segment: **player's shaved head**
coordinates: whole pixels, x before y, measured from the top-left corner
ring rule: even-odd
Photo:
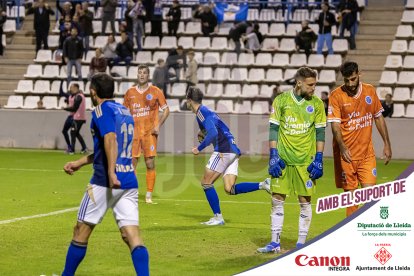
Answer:
[[[317,74],[316,71],[308,67],[300,67],[297,71],[294,77],[296,81],[300,80],[300,81],[304,80],[308,78],[316,78]]]
[[[98,73],[93,76],[91,80],[90,89],[93,89],[96,93],[97,96],[101,99],[110,99],[114,97],[114,80],[112,77],[105,73]]]
[[[187,99],[191,100],[196,103],[201,104],[203,99],[203,92],[198,88],[193,86],[188,88],[186,96]]]
[[[343,77],[349,77],[354,73],[359,73],[358,63],[352,61],[348,61],[344,63],[343,63],[340,68],[340,71]]]

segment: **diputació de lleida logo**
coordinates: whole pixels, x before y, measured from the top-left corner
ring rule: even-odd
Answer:
[[[387,219],[389,215],[388,208],[388,206],[381,206],[380,209],[380,217],[383,219]]]

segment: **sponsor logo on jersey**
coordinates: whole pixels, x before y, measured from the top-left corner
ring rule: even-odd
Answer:
[[[371,103],[372,105],[372,98],[370,96],[366,96],[365,99],[366,103],[370,105]]]
[[[312,188],[313,184],[312,180],[308,180],[306,183],[306,187],[308,188]]]
[[[377,176],[377,173],[376,168],[373,168],[372,170],[372,174],[375,176]]]
[[[147,100],[149,101],[153,99],[153,96],[151,94],[147,94],[146,97]]]
[[[310,105],[306,107],[306,111],[309,113],[313,113],[314,111],[314,107],[311,105]]]
[[[155,149],[154,145],[151,145],[150,148],[151,151],[154,151],[154,147]]]

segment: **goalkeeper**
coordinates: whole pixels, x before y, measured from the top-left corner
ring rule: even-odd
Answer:
[[[309,67],[300,67],[295,75],[296,84],[292,91],[287,91],[276,97],[272,105],[272,111],[269,119],[270,123],[269,144],[270,150],[269,173],[272,177],[271,182],[272,199],[271,218],[271,242],[256,251],[263,253],[280,252],[280,242],[284,218],[284,202],[287,194],[294,194],[298,196],[300,206],[299,227],[299,234],[296,247],[301,247],[305,242],[311,222],[312,214],[311,199],[315,186],[315,180],[323,176],[323,156],[326,122],[326,118],[323,101],[314,95],[316,83],[316,72]]]
[[[221,212],[219,199],[216,191],[214,187],[214,182],[223,174],[224,188],[228,194],[233,195],[261,190],[265,190],[270,193],[270,177],[262,182],[246,182],[235,184],[238,172],[238,163],[240,152],[229,129],[217,114],[202,105],[203,94],[199,88],[195,87],[189,87],[186,97],[186,102],[187,106],[195,115],[200,128],[198,136],[201,145],[192,149],[193,154],[196,155],[212,143],[214,146],[214,150],[205,169],[204,175],[201,181],[201,185],[205,193],[208,202],[213,212],[214,216],[206,222],[201,223],[209,226],[224,225],[224,220]]]

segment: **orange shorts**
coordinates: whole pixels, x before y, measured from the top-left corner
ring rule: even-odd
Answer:
[[[348,163],[343,160],[339,153],[334,154],[334,160],[335,180],[337,188],[342,188],[345,190],[354,190],[358,188],[359,184],[376,184],[376,160],[375,156],[371,156],[364,158],[366,159],[352,161],[351,163]]]
[[[132,157],[137,158],[141,156],[141,150],[144,154],[144,157],[152,157],[157,155],[157,136],[149,134],[141,136],[136,137],[135,136],[133,140],[132,151]]]

